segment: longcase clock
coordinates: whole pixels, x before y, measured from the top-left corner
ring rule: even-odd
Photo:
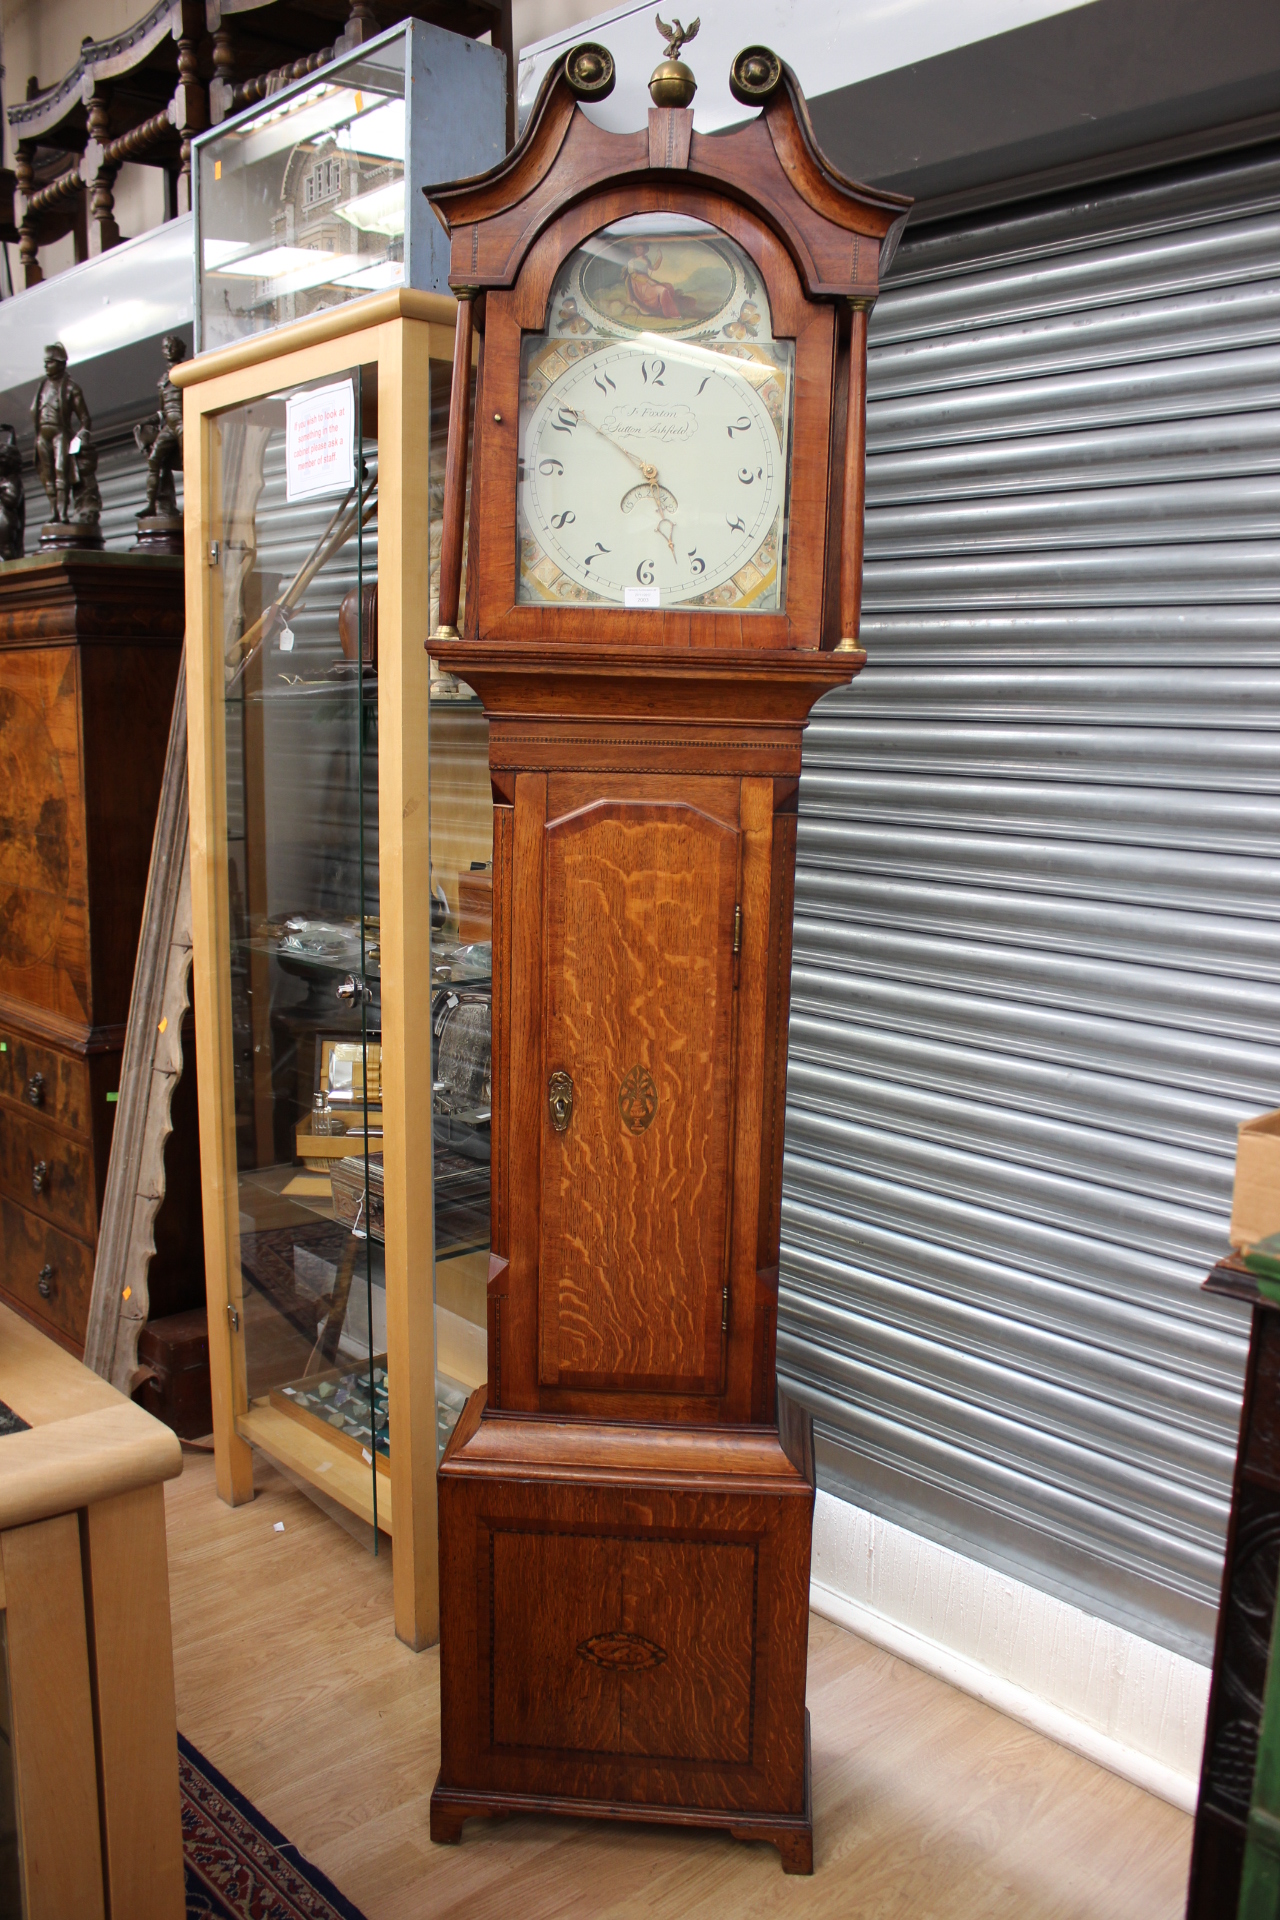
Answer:
[[[753,117],[725,136],[692,132],[692,77],[675,41],[653,80],[648,126],[629,136],[602,132],[581,109],[613,86],[612,57],[586,43],[548,76],[518,147],[491,173],[430,195],[451,236],[457,327],[435,655],[478,691],[489,717],[494,811],[492,1251],[488,1289],[488,1379],[461,1415],[440,1468],[442,1760],[430,1810],[433,1839],[456,1840],[468,1815],[537,1810],[706,1826],[776,1843],[789,1872],[813,1866],[805,1676],[814,1478],[810,1418],[776,1390],[775,1344],[796,807],[802,732],[813,703],[859,670],[866,318],[910,203],[848,183],[820,156],[796,79],[768,49],[750,48],[733,63],[732,88]],[[458,634],[472,329],[480,330],[464,629]]]

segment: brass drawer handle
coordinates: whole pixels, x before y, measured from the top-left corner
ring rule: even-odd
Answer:
[[[41,1297],[47,1300],[52,1297],[53,1292],[54,1268],[47,1263],[41,1269],[38,1277],[37,1290]]]
[[[47,1161],[39,1160],[32,1165],[31,1187],[33,1195],[40,1196],[45,1190],[48,1171]]]
[[[33,1107],[40,1108],[44,1105],[45,1079],[41,1073],[37,1072],[31,1075],[26,1084],[26,1096],[28,1101]]]
[[[566,1133],[571,1121],[573,1106],[573,1084],[571,1076],[563,1070],[556,1070],[550,1077],[548,1085],[548,1103],[552,1126],[558,1134]]]

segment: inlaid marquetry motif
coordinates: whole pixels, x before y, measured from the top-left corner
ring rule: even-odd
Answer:
[[[642,1064],[637,1063],[630,1068],[623,1078],[619,1090],[619,1107],[624,1127],[633,1135],[640,1135],[649,1127],[657,1110],[658,1092],[652,1076]]]
[[[667,1658],[666,1650],[641,1635],[624,1629],[592,1636],[580,1643],[576,1650],[579,1656],[606,1670],[631,1674],[650,1671],[664,1663]]]

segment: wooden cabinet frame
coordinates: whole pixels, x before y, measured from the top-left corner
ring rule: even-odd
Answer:
[[[217,482],[214,416],[231,407],[359,365],[377,365],[379,423],[379,826],[388,1371],[394,1432],[387,1509],[379,1502],[379,1526],[394,1533],[395,1632],[411,1647],[425,1647],[438,1638],[435,1363],[432,1181],[415,1169],[430,1168],[432,1152],[430,996],[423,989],[422,958],[430,949],[428,761],[429,660],[424,647],[429,588],[427,483],[430,381],[450,379],[456,303],[447,297],[406,290],[365,299],[198,358],[177,370],[184,388],[189,761],[194,972],[210,1351],[218,1492],[233,1505],[252,1498],[252,1448],[244,1436],[247,1394],[243,1337],[232,1322],[242,1305],[237,1194],[230,981],[224,960],[229,940],[223,665],[216,595],[220,573],[210,565],[210,533]],[[335,1471],[316,1485],[369,1520],[368,1475],[353,1472],[345,1489]]]

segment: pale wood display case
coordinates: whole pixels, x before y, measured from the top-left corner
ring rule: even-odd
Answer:
[[[461,1294],[443,1302],[441,1343],[461,1349],[444,1368],[468,1388],[484,1375],[484,1274],[470,1286],[467,1260],[437,1285],[433,1208],[432,881],[428,743],[431,667],[425,647],[433,585],[428,475],[444,462],[430,423],[447,412],[456,307],[450,297],[403,290],[375,295],[195,359],[178,370],[185,393],[186,562],[192,905],[202,1170],[217,1487],[232,1505],[252,1498],[254,1448],[375,1534],[394,1535],[395,1632],[414,1648],[438,1638],[437,1467],[437,1292]],[[228,854],[227,597],[235,581],[224,555],[249,524],[231,525],[219,420],[356,370],[362,452],[376,419],[376,700],[362,669],[356,699],[371,704],[377,756],[376,836],[366,807],[359,838],[376,846],[380,958],[381,1127],[385,1198],[385,1362],[391,1438],[389,1460],[325,1438],[324,1424],[282,1412],[280,1384],[246,1355],[246,1304],[255,1309],[240,1245],[245,1202],[246,1130],[269,1140],[275,1099],[275,1185],[282,1195],[290,1170],[315,1185],[335,1161],[297,1154],[296,1139],[310,1124],[299,1112],[282,1148],[278,1090],[257,1078],[249,1113],[233,1055],[231,859]],[[485,730],[475,702],[457,701],[458,724],[439,723],[440,763],[452,839],[437,824],[436,897],[456,888],[457,869],[489,857],[490,812]],[[273,698],[284,698],[295,661],[266,646],[257,669]],[[245,977],[262,1000],[269,962],[257,956]],[[371,1292],[367,1340],[380,1348]],[[258,1012],[255,1046],[265,1051],[266,1015]]]

